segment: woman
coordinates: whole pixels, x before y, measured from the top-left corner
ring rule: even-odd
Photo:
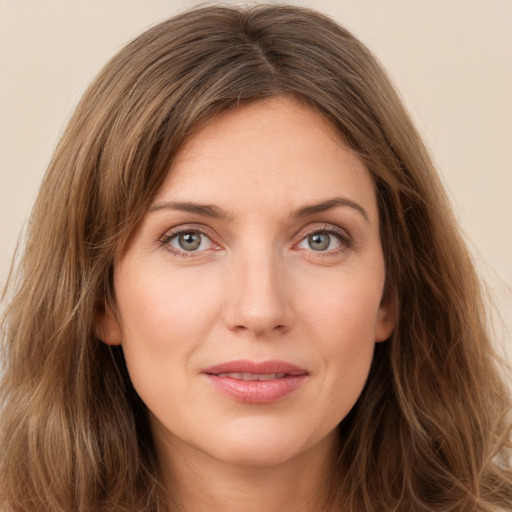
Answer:
[[[5,316],[2,433],[0,484],[2,507],[8,511],[185,510],[297,510],[354,511],[507,510],[512,506],[509,399],[486,333],[477,279],[429,157],[386,76],[362,43],[321,14],[295,7],[269,6],[244,9],[208,7],[183,14],[147,31],[114,57],[86,92],[53,158],[34,210],[16,292]]]

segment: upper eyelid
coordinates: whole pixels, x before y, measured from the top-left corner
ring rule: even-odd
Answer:
[[[294,236],[298,236],[302,233],[308,233],[322,230],[340,232],[349,235],[349,232],[344,228],[335,224],[326,222],[312,222],[297,230]],[[205,234],[211,234],[215,236],[216,234],[215,230],[206,225],[192,222],[193,223],[184,223],[167,229],[163,234],[163,236],[168,233],[174,234],[186,231],[198,231]]]
[[[309,235],[313,233],[320,232],[334,233],[340,236],[348,239],[352,239],[350,232],[344,228],[330,223],[314,223],[313,225],[309,225],[303,228],[298,231],[294,238],[298,238],[302,239]]]
[[[216,233],[210,228],[208,226],[196,224],[186,224],[167,229],[161,236],[159,239],[169,239],[175,236],[185,232],[191,232],[195,231],[200,233],[204,235],[213,240],[213,238],[217,237]]]

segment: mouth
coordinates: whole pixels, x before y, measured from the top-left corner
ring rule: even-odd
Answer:
[[[204,369],[202,373],[205,375],[216,391],[238,402],[256,404],[268,404],[280,401],[297,391],[305,382],[309,374],[307,370],[283,361],[268,361],[259,363],[251,361],[232,361]]]

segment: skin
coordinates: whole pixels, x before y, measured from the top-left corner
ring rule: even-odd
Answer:
[[[368,375],[375,344],[388,339],[393,329],[393,305],[382,301],[385,274],[375,190],[369,172],[320,115],[295,100],[281,97],[244,106],[219,116],[197,131],[182,148],[152,206],[115,265],[114,280],[118,312],[108,312],[98,321],[98,335],[108,344],[122,344],[132,382],[148,408],[164,481],[184,509],[197,511],[316,510],[325,498],[337,440],[336,427],[358,399]],[[307,370],[307,377],[296,391],[271,404],[242,403],[218,391],[202,372],[205,367],[238,359],[256,361],[281,360]],[[177,202],[213,205],[224,212],[220,218],[175,208]],[[184,250],[180,229],[198,238],[201,244],[196,250]],[[345,203],[327,208],[324,201],[342,197]],[[324,202],[324,211],[297,211]]]

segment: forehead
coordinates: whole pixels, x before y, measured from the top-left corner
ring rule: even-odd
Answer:
[[[344,195],[355,201],[364,203],[371,217],[377,215],[375,193],[372,178],[361,160],[345,145],[343,140],[323,116],[295,99],[279,97],[268,100],[259,101],[233,110],[214,118],[192,135],[178,153],[155,200],[193,201],[228,204],[232,208],[258,204],[274,209],[280,206],[293,209],[305,204],[324,200],[337,195]]]

